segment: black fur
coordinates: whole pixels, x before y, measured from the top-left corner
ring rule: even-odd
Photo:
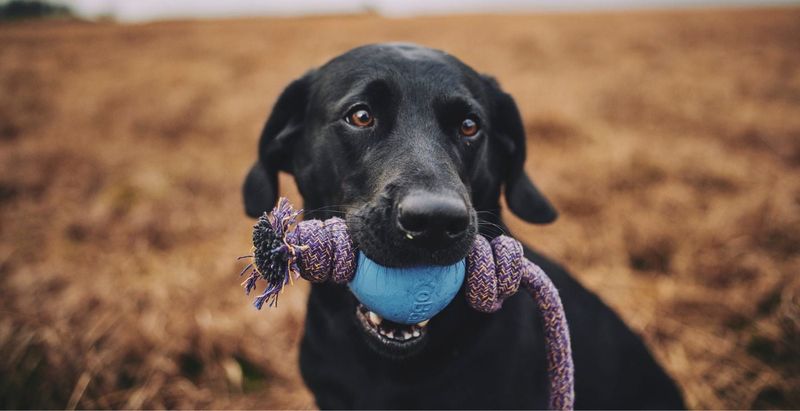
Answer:
[[[258,161],[248,175],[243,189],[247,214],[255,217],[274,206],[278,192],[277,173],[281,169],[294,175],[310,218],[326,218],[343,212],[358,248],[372,259],[386,265],[444,264],[463,258],[476,231],[490,238],[498,234],[501,186],[511,211],[526,221],[543,224],[555,220],[557,213],[523,171],[526,138],[515,102],[491,77],[483,76],[444,52],[406,44],[388,44],[359,47],[296,80],[280,96],[261,136]],[[373,349],[355,316],[356,300],[344,286],[324,284],[312,286],[300,358],[302,375],[321,408],[544,408],[547,403],[547,381],[540,320],[531,298],[522,292],[508,300],[499,312],[482,314],[467,306],[463,293],[430,322],[424,348],[399,360],[395,354]],[[563,268],[526,248],[526,256],[546,270],[561,293],[571,331],[576,372],[576,408],[684,408],[680,392],[637,337],[614,312],[572,278]],[[462,198],[471,210],[470,234],[435,249],[421,249],[405,240],[395,221],[397,200],[412,190],[443,191]],[[359,129],[344,121],[349,109],[360,104],[368,106],[376,119],[373,127]],[[457,132],[460,123],[468,114],[478,119],[481,130],[474,138],[465,138]]]

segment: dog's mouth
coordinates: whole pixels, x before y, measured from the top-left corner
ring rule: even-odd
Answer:
[[[385,355],[396,358],[403,358],[414,354],[423,347],[426,339],[429,320],[422,321],[416,324],[409,325],[397,323],[381,317],[377,314],[367,309],[364,305],[357,303],[355,315],[359,323],[366,334],[368,344],[374,349]]]
[[[362,255],[388,270],[402,270],[417,267],[453,267],[463,260],[467,253],[477,232],[477,214],[470,206],[469,213],[470,221],[465,232],[457,238],[449,238],[433,246],[429,244],[419,244],[396,228],[391,208],[373,206],[368,204],[350,211],[346,216],[351,235],[356,246]],[[354,293],[356,322],[362,327],[367,345],[382,356],[395,359],[404,359],[419,353],[424,347],[429,339],[429,321],[425,320],[410,324],[388,315],[392,320],[383,317],[365,306]],[[419,297],[430,297],[427,287]],[[445,290],[444,282],[437,284],[437,290]],[[441,277],[437,277],[437,281],[446,281]],[[436,322],[434,316],[432,320],[434,327]],[[461,288],[459,282],[455,289]]]

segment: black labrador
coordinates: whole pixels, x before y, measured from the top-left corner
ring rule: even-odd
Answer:
[[[386,266],[452,264],[465,256],[475,234],[491,237],[498,235],[501,186],[510,210],[527,222],[542,224],[555,220],[557,213],[524,172],[526,137],[516,104],[494,79],[478,73],[445,52],[408,44],[377,44],[353,49],[291,83],[279,97],[261,135],[257,161],[247,176],[243,189],[246,213],[255,218],[275,205],[279,169],[294,174],[309,218],[344,217],[358,249],[373,260]],[[346,287],[324,284],[311,287],[300,358],[301,373],[321,408],[547,408],[548,391],[541,322],[531,298],[522,292],[506,301],[502,309],[491,315],[470,309],[462,293],[443,311],[428,322],[407,326],[387,321],[361,307]],[[684,408],[680,392],[637,337],[614,312],[555,263],[526,248],[525,256],[543,268],[560,291],[569,323],[574,353],[577,408]]]

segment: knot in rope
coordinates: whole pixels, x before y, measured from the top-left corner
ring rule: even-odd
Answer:
[[[491,313],[500,309],[504,300],[517,292],[522,274],[524,256],[521,244],[512,238],[505,236],[499,236],[490,242],[482,236],[476,236],[471,249],[467,257],[467,281],[466,294],[469,304],[475,309],[482,312]]]

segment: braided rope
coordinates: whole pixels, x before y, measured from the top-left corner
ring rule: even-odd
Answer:
[[[574,399],[574,375],[568,327],[561,302],[556,288],[540,267],[524,258],[522,245],[518,241],[506,236],[498,236],[490,242],[482,236],[477,236],[467,257],[466,297],[470,305],[478,311],[490,313],[500,309],[504,300],[514,294],[521,285],[530,293],[542,315],[545,338],[550,386],[550,409],[557,410],[573,409]]]
[[[571,410],[574,404],[574,372],[568,326],[558,291],[542,269],[524,257],[523,247],[518,241],[506,236],[500,236],[491,241],[479,235],[475,239],[467,257],[466,297],[471,307],[482,312],[491,313],[500,309],[504,300],[516,293],[521,285],[533,297],[542,316],[550,386],[549,408],[555,410]],[[349,235],[344,220],[335,217],[324,221],[308,220],[296,224],[294,231],[288,230],[298,212],[294,212],[283,197],[271,218],[262,218],[254,228],[254,241],[258,237],[262,244],[277,244],[274,234],[280,234],[282,244],[269,251],[265,257],[257,257],[250,276],[244,283],[247,292],[255,288],[255,278],[267,279],[267,291],[256,299],[256,306],[260,309],[264,301],[275,301],[277,294],[291,279],[292,275],[298,275],[311,282],[324,282],[329,280],[342,285],[353,279],[356,271],[356,249]],[[276,261],[283,261],[285,266],[279,268],[260,266],[259,258],[272,264]],[[265,251],[256,249],[255,256],[262,255]]]
[[[574,371],[569,332],[564,311],[557,289],[541,268],[525,258],[522,282],[523,286],[535,300],[543,319],[550,385],[550,409],[557,410],[566,410],[573,409],[574,403]]]
[[[347,231],[344,220],[335,217],[324,221],[316,220],[309,220],[299,223],[294,231],[285,237],[288,244],[303,245],[297,258],[301,276],[305,279],[312,282],[323,282],[329,279],[340,285],[349,282],[355,274],[356,262],[356,255],[355,248]]]

